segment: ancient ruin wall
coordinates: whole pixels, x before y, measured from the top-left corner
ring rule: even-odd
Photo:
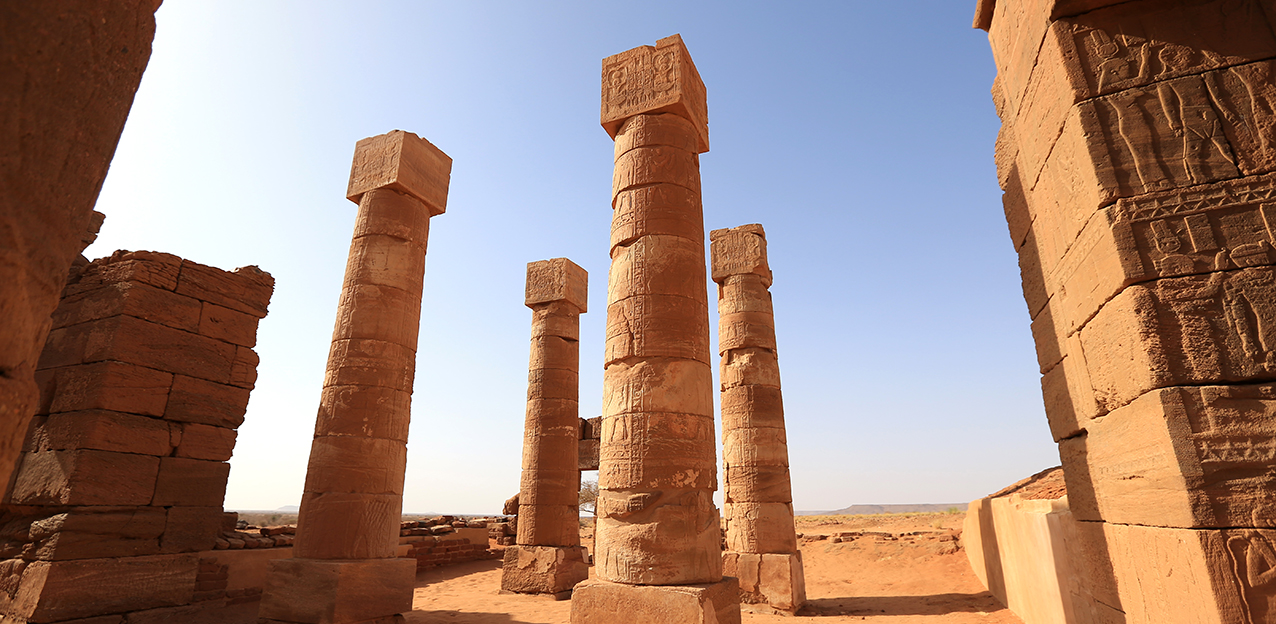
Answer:
[[[1050,426],[1063,459],[1071,512],[1080,522],[1077,556],[1085,561],[1089,586],[1074,611],[1089,618],[1123,617],[1126,622],[1264,622],[1276,616],[1276,590],[1263,573],[1276,565],[1276,505],[1272,501],[1276,460],[1276,297],[1276,82],[1276,35],[1272,35],[1276,6],[1262,0],[982,1],[975,24],[988,30],[998,71],[992,94],[1003,124],[995,153],[1012,240],[1018,252]]]
[[[0,109],[5,112],[0,127],[0,482],[9,482],[38,394],[32,378],[70,268],[84,246],[85,234],[96,229],[92,211],[152,49],[158,0],[69,0],[60,2],[9,2],[0,9]]]
[[[208,565],[197,552],[213,550],[223,525],[222,507],[233,447],[256,377],[257,357],[253,350],[258,323],[266,314],[274,283],[270,275],[250,266],[229,273],[162,253],[119,252],[76,270],[52,319],[52,327],[36,376],[41,390],[37,413],[30,426],[19,466],[0,511],[4,534],[0,613],[19,621],[54,622],[129,612],[139,619],[219,612],[227,606],[226,591],[203,583]]]

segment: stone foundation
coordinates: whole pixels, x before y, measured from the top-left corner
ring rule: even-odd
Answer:
[[[675,586],[653,586],[631,585],[595,580],[587,580],[577,585],[572,597],[571,624],[739,624],[741,620],[739,600],[740,587],[736,578],[724,577],[720,582],[710,584]]]
[[[302,559],[272,560],[268,565],[261,612],[273,616],[269,621],[306,624],[351,623],[393,621],[397,614],[411,611],[416,569],[416,561],[408,559],[331,560]]]
[[[561,594],[571,591],[574,586],[588,578],[589,574],[586,550],[582,547],[560,547],[515,545],[505,549],[501,588],[502,592],[537,594]]]
[[[741,610],[754,613],[794,613],[806,602],[805,585],[801,553],[787,554],[767,554],[723,552],[723,575],[739,579]]]

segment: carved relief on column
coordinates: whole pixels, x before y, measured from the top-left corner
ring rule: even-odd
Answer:
[[[520,486],[516,545],[506,548],[502,578],[502,591],[554,594],[570,591],[573,586],[588,577],[585,552],[580,546],[579,493],[580,489],[579,446],[581,436],[578,404],[579,386],[579,316],[587,310],[587,272],[569,260],[562,258],[528,263],[525,303],[533,312],[522,478]]]
[[[722,577],[719,514],[712,497],[717,484],[703,222],[700,200],[699,154],[708,150],[707,108],[703,84],[680,37],[675,36],[604,59],[601,123],[615,141],[611,251],[595,559],[597,579],[578,585],[573,597],[572,622],[633,622],[740,621],[736,579]]]
[[[794,613],[805,601],[804,575],[794,527],[787,447],[776,348],[775,326],[770,291],[772,275],[767,262],[765,231],[755,223],[711,232],[712,279],[718,283],[719,342],[725,487],[724,506],[727,550],[724,554],[724,573],[741,578],[741,601],[752,605],[751,610],[779,610]]]
[[[280,622],[362,622],[411,610],[416,564],[412,559],[396,559],[406,461],[406,449],[429,224],[429,218],[445,211],[451,159],[423,138],[398,130],[357,142],[347,196],[359,205],[324,383],[298,523],[294,559],[271,562],[261,608],[262,619]],[[326,588],[317,596],[314,587]]]

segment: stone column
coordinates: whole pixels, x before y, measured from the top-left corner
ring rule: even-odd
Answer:
[[[727,549],[724,553],[724,573],[740,578],[741,600],[752,610],[796,612],[806,600],[801,555],[796,544],[785,429],[770,287],[773,278],[767,262],[765,231],[760,224],[711,231],[711,277],[718,285],[719,343],[725,486],[724,509]]]
[[[292,559],[271,562],[260,612],[263,622],[316,623],[392,622],[401,620],[396,614],[411,610],[416,564],[412,559],[396,559],[405,472],[407,440],[429,221],[430,217],[444,212],[452,160],[423,138],[398,130],[357,142],[347,196],[359,206],[321,398]]]
[[[595,558],[597,580],[578,584],[572,602],[573,623],[680,622],[739,622],[738,583],[722,576],[719,516],[712,499],[717,480],[704,249],[698,154],[709,150],[704,86],[680,37],[676,35],[603,60],[602,125],[615,140],[611,250]]]
[[[1268,578],[1276,560],[1276,419],[1276,138],[1276,42],[1273,4],[1259,0],[1051,0],[1020,2],[982,0],[975,25],[988,30],[998,73],[992,92],[1003,126],[995,153],[1012,240],[1017,252],[1041,370],[1047,417],[1062,458],[1070,510],[1080,527],[1073,554],[1087,575],[1076,605],[1086,620],[1138,622],[1266,622],[1276,618],[1276,585]]]
[[[588,567],[580,541],[579,505],[580,475],[578,463],[581,422],[579,418],[579,316],[587,310],[587,272],[569,260],[560,258],[528,263],[525,302],[533,311],[522,477],[520,488],[516,545],[506,548],[502,576],[502,591],[522,593],[563,594],[588,577]]]

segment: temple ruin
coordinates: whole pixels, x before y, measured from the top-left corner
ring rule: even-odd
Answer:
[[[517,540],[505,550],[501,590],[520,593],[567,594],[578,583],[588,578],[587,554],[580,545],[580,518],[578,498],[581,485],[579,463],[582,422],[579,416],[579,316],[587,311],[587,273],[569,260],[561,258],[528,264],[525,303],[533,312],[524,447],[518,509]]]
[[[609,282],[594,579],[578,584],[573,597],[571,621],[576,624],[668,621],[739,623],[738,582],[722,575],[719,515],[711,494],[718,488],[708,329],[707,285],[698,155],[709,149],[705,88],[680,37],[676,35],[603,60],[601,124],[616,143],[612,193],[611,268]]]
[[[796,538],[773,312],[769,288],[773,279],[767,261],[765,232],[760,224],[711,231],[711,277],[718,285],[719,339],[723,456],[725,541],[724,573],[739,579],[742,601],[752,609],[763,607],[794,614],[806,600],[802,561]]]
[[[1272,621],[1276,587],[1269,582],[1276,544],[1272,442],[1276,371],[1273,249],[1276,238],[1276,154],[1272,75],[1276,46],[1272,4],[1253,0],[1130,2],[1065,0],[1025,2],[982,0],[974,24],[987,31],[998,71],[992,94],[1003,124],[995,153],[1012,240],[1018,252],[1051,430],[1059,447],[1068,492],[1063,507],[1020,504],[1015,515],[987,499],[972,504],[971,524],[982,530],[978,567],[994,593],[1036,596],[1034,610],[1049,604],[1061,621],[1186,622],[1253,623]],[[1008,555],[1019,543],[1015,535],[1036,535],[1057,545],[1050,570],[1029,574],[1042,561]],[[1033,514],[1044,514],[1033,531],[1015,533],[1014,525]],[[1014,587],[1030,576],[1043,580],[1031,587]]]

